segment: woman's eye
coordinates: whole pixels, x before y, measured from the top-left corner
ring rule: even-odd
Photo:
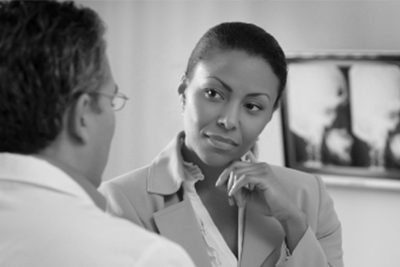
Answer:
[[[262,106],[258,104],[250,103],[248,103],[244,105],[246,109],[247,108],[250,111],[258,111],[263,110]]]
[[[215,90],[213,89],[207,89],[206,91],[206,95],[208,98],[217,99],[222,99],[222,95]]]

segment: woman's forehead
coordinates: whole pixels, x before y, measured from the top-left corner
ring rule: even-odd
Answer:
[[[222,51],[216,52],[211,55],[205,59],[199,61],[196,67],[196,71],[202,74],[206,72],[218,72],[216,73],[232,72],[236,71],[240,74],[245,75],[255,73],[269,73],[272,69],[269,63],[264,60],[261,56],[252,56],[243,51],[235,50],[228,50],[226,51]]]
[[[231,52],[220,53],[198,63],[193,74],[193,79],[197,82],[203,82],[214,81],[226,84],[234,89],[240,90],[247,93],[267,93],[272,101],[278,95],[279,82],[278,78],[274,73],[270,65],[258,57],[253,57],[244,52],[230,51]]]

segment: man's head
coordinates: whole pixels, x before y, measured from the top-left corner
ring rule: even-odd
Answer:
[[[86,176],[101,175],[108,156],[108,150],[114,130],[115,119],[110,99],[101,94],[115,94],[116,88],[105,53],[106,44],[103,38],[105,28],[101,20],[95,12],[87,8],[79,7],[70,2],[40,1],[9,1],[0,3],[0,152],[47,155],[57,157],[65,164],[73,167]]]

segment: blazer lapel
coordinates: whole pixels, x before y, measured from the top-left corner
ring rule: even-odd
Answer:
[[[263,215],[247,207],[246,209],[243,248],[241,262],[240,266],[250,266],[254,267],[265,266],[275,266],[275,264],[278,260],[280,255],[280,249],[284,236],[284,232],[280,224],[275,218]]]
[[[157,194],[164,197],[163,207],[152,215],[161,235],[181,245],[189,254],[197,267],[212,267],[206,249],[203,237],[201,234],[196,216],[189,199],[186,199],[184,193],[182,202],[178,195],[182,184],[185,178],[185,175],[182,163],[183,161],[180,150],[180,139],[184,134],[182,131],[156,158],[152,163],[149,169],[148,178],[148,192],[151,194]]]
[[[197,267],[212,267],[205,247],[203,238],[201,234],[195,214],[189,199],[184,199],[184,200],[176,204],[170,206],[166,203],[166,208],[154,213],[154,218],[161,235],[181,245],[189,254]]]

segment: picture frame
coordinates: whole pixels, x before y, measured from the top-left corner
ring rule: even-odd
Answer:
[[[351,177],[355,176],[360,177],[400,179],[400,52],[394,51],[316,51],[312,52],[293,52],[287,53],[288,72],[288,81],[282,97],[281,113],[285,163],[287,167],[304,171]]]

